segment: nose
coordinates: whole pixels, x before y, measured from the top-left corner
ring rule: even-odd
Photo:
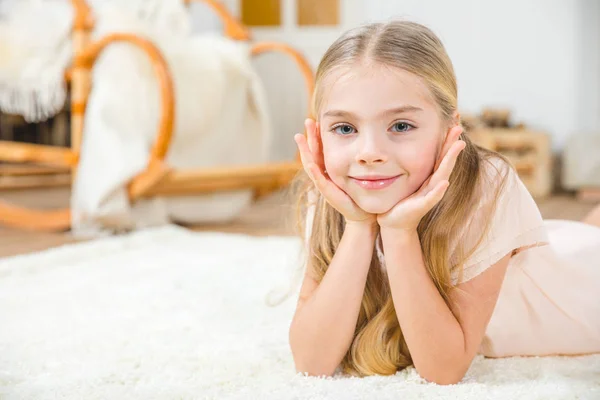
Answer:
[[[372,165],[385,163],[388,159],[382,137],[376,133],[372,133],[362,132],[362,134],[357,142],[356,162],[362,165]]]

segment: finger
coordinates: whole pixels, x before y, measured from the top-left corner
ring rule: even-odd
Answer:
[[[319,168],[316,164],[312,164],[309,168],[311,173],[314,177],[313,181],[318,189],[325,198],[333,207],[337,207],[341,206],[345,203],[350,199],[348,195],[340,188],[323,174]]]
[[[417,191],[417,194],[422,195],[428,193],[440,180],[450,178],[445,176],[444,171],[440,171],[442,162],[448,158],[448,151],[458,140],[458,138],[462,132],[462,127],[458,126],[453,128],[447,136],[437,161],[434,167],[433,172],[429,178],[423,182]],[[451,174],[452,169],[450,171]]]
[[[304,169],[312,181],[319,192],[323,195],[327,202],[337,209],[343,208],[347,208],[349,203],[353,203],[348,195],[332,181],[325,176],[322,169],[315,161],[312,154],[309,149],[307,138],[304,134],[296,134],[294,138],[299,148],[300,156]],[[307,137],[311,134],[307,132]]]
[[[311,119],[307,119],[305,122],[305,126],[307,131],[307,135],[309,139],[309,147],[313,155],[314,160],[320,167],[324,172],[325,169],[324,160],[323,156],[322,147],[322,143],[320,135],[320,128],[319,124],[315,121]]]
[[[458,157],[461,151],[465,148],[466,144],[464,141],[460,140],[456,141],[448,151],[440,164],[438,168],[434,173],[429,183],[429,188],[435,187],[440,182],[444,180],[449,180],[451,174],[455,166]]]
[[[325,167],[323,151],[323,146],[321,132],[321,127],[319,123],[315,123],[315,131],[314,129],[315,137],[316,148],[315,151],[315,155],[317,162],[326,173],[325,168]]]
[[[305,120],[305,125],[307,141],[308,141],[308,146],[314,157],[315,153],[315,152],[318,146],[315,133],[315,128],[316,122],[312,119],[309,118]]]
[[[305,170],[308,174],[310,178],[314,181],[314,177],[310,170],[311,165],[316,165],[314,161],[313,157],[309,149],[306,137],[302,134],[297,134],[293,137],[297,144],[302,164]]]
[[[429,192],[425,197],[425,203],[426,213],[430,210],[442,199],[446,192],[446,191],[449,186],[449,181],[443,180],[436,185],[434,189]]]
[[[326,198],[329,194],[339,198],[339,193],[335,193],[338,191],[344,193],[332,182],[326,178],[318,164],[314,162],[312,155],[309,151],[307,141],[305,136],[301,134],[297,134],[293,137],[297,142],[300,153],[301,160],[305,170],[311,179]]]
[[[311,162],[316,164],[320,169],[322,174],[325,170],[325,166],[323,160],[321,149],[320,140],[317,131],[318,127],[316,123],[313,119],[308,118],[304,121],[304,125],[306,129],[306,136],[303,136],[307,144],[307,148],[310,154]],[[302,158],[302,153],[299,157]]]
[[[447,180],[451,174],[454,167],[457,161],[458,157],[462,151],[466,147],[466,143],[461,140],[457,140],[448,151],[446,155],[442,161],[439,168],[441,170],[443,177],[444,175]]]
[[[453,127],[448,134],[440,152],[439,156],[434,167],[434,172],[438,168],[448,151],[452,146],[459,138],[463,130],[462,126],[458,125]]]
[[[433,175],[430,175],[423,183],[415,193],[417,195],[419,195],[423,193],[428,187]]]
[[[462,133],[463,128],[459,125],[452,128],[446,137],[446,140],[445,140],[437,160],[434,171],[438,168],[448,151],[454,143],[458,140],[461,133]]]

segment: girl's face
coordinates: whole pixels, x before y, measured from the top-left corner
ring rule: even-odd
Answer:
[[[438,115],[437,106],[424,83],[416,76],[408,72],[373,63],[356,65],[349,69],[340,69],[331,73],[324,82],[325,92],[318,118],[322,142],[325,167],[330,179],[350,196],[360,208],[370,213],[379,214],[387,212],[401,200],[413,194],[432,173],[445,133],[445,126]]]

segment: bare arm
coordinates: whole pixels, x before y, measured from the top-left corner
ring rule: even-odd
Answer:
[[[419,239],[416,232],[403,232],[382,229],[382,237],[394,307],[412,357],[416,369],[423,378],[439,384],[450,384],[459,382],[467,371],[479,347],[496,303],[506,269],[510,258],[510,253],[474,279],[459,285],[457,290],[450,295],[451,308],[447,306],[434,284],[425,267]]]
[[[290,329],[290,344],[297,372],[306,372],[312,375],[332,375],[351,345],[358,317],[363,294],[373,252],[378,225],[369,223],[348,223],[332,261],[319,285],[311,275],[309,266],[302,286],[296,311]]]

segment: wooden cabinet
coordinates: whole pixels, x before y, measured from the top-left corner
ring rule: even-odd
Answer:
[[[473,142],[480,146],[497,152],[503,155],[512,163],[521,179],[532,195],[537,198],[545,197],[551,194],[553,184],[551,139],[548,134],[527,129],[497,128],[480,128],[467,133]]]

